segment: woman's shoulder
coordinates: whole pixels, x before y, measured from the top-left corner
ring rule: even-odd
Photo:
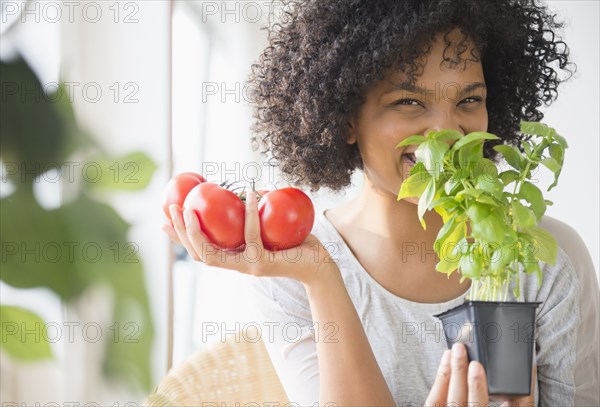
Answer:
[[[567,224],[555,218],[544,216],[539,226],[548,232],[556,239],[557,247],[557,252],[555,264],[542,264],[542,282],[541,286],[533,274],[527,280],[532,292],[535,288],[539,291],[536,295],[537,297],[548,295],[551,290],[563,285],[571,286],[579,289],[589,285],[597,290],[598,284],[598,280],[592,259],[584,241],[575,229]]]
[[[524,301],[537,301],[542,302],[539,312],[540,317],[552,311],[560,303],[571,299],[577,306],[571,310],[571,318],[584,319],[592,315],[589,310],[598,309],[598,293],[599,289],[597,276],[593,262],[585,243],[575,229],[562,221],[545,215],[540,224],[542,228],[551,233],[557,241],[557,252],[555,264],[541,263],[542,277],[541,285],[535,274],[524,276],[522,284]]]

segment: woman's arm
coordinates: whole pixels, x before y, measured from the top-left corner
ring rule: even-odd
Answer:
[[[267,252],[262,245],[257,205],[254,191],[249,191],[246,196],[245,238],[246,248],[243,253],[225,252],[217,249],[202,231],[197,217],[189,210],[184,214],[175,204],[170,207],[174,229],[167,224],[163,230],[174,240],[181,243],[195,260],[202,261],[210,266],[225,268],[260,277],[289,277],[301,282],[306,290],[314,324],[320,382],[320,403],[334,403],[339,406],[396,406],[377,363],[357,313],[349,296],[337,265],[331,259],[327,251],[314,236],[310,235],[303,243],[286,256],[280,252]],[[331,339],[331,327],[338,330]],[[291,263],[290,258],[296,259]]]
[[[349,406],[396,406],[373,353],[360,320],[349,296],[340,273],[337,267],[329,272],[323,274],[319,280],[309,284],[305,284],[314,323],[320,374],[320,391],[319,400],[321,405],[332,402],[338,405]]]

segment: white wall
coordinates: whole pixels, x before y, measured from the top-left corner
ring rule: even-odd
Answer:
[[[553,127],[568,140],[569,148],[566,153],[565,164],[558,186],[549,193],[549,199],[554,201],[554,206],[548,208],[547,214],[568,223],[581,235],[592,257],[597,275],[600,267],[599,254],[599,216],[600,210],[599,206],[600,168],[599,164],[600,114],[600,86],[599,82],[600,72],[599,60],[600,44],[599,18],[600,12],[600,2],[575,0],[561,1],[548,0],[547,5],[558,14],[558,18],[564,20],[566,25],[563,38],[570,48],[573,61],[579,66],[577,72],[571,80],[559,86],[559,96],[556,102],[544,111],[546,115],[544,122]],[[542,171],[540,175],[540,184],[550,186],[551,180],[547,173]]]

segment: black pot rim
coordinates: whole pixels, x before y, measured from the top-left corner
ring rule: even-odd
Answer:
[[[533,307],[538,308],[537,307],[544,302],[528,302],[506,301],[491,301],[469,300],[465,300],[463,303],[457,306],[438,314],[433,315],[434,317],[439,318],[448,314],[453,313],[463,308],[474,306],[478,307],[483,306],[491,307],[492,306],[496,307],[500,306],[509,307],[517,307],[526,308]]]
[[[462,305],[495,305],[518,306],[532,306],[534,305],[539,306],[543,302],[529,302],[507,301],[492,301],[470,300],[465,300]]]

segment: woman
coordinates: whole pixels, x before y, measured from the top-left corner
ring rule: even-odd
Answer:
[[[182,243],[195,260],[265,278],[256,279],[259,318],[275,330],[265,342],[290,401],[304,405],[323,404],[373,406],[488,402],[486,374],[479,362],[468,363],[462,344],[445,353],[446,345],[434,315],[462,303],[470,285],[455,273],[449,278],[435,271],[433,244],[442,220],[434,211],[426,213],[427,230],[423,230],[417,217],[417,199],[395,200],[412,164],[411,148],[395,149],[397,144],[410,135],[448,128],[465,133],[484,130],[502,136],[504,144],[518,142],[520,120],[541,120],[540,105],[553,101],[562,73],[568,73],[568,47],[553,36],[559,24],[533,1],[482,0],[464,1],[307,0],[290,4],[281,22],[270,31],[269,45],[252,71],[251,86],[256,108],[255,140],[261,143],[291,180],[316,190],[324,186],[337,192],[350,184],[350,175],[358,168],[364,173],[365,184],[358,198],[318,215],[313,232],[298,249],[272,254],[263,250],[254,193],[248,192],[245,235],[247,256],[217,251],[201,231],[196,216],[173,205],[174,228],[164,229],[174,240]],[[537,358],[533,374],[533,394],[513,402],[573,406],[577,388],[586,386],[573,380],[579,362],[573,357],[579,321],[572,311],[578,304],[577,288],[571,261],[560,248],[556,266],[545,266],[543,287],[537,287],[534,278],[523,281],[523,301],[544,301],[538,312]],[[285,329],[291,324],[301,332],[292,339]],[[492,143],[486,143],[486,157],[496,159]]]

